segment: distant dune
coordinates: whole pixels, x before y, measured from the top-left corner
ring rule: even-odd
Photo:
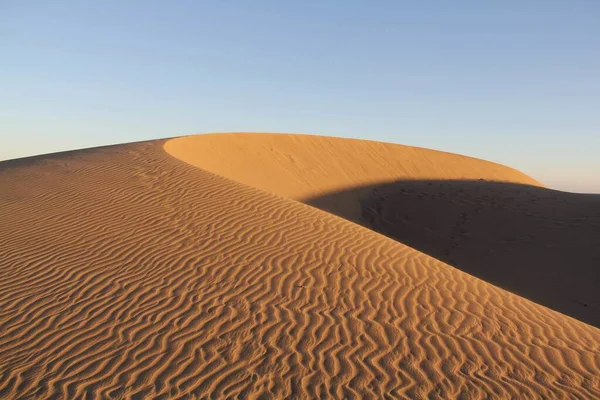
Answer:
[[[518,220],[512,209],[527,215],[522,232],[552,211],[521,206],[533,192],[544,203],[549,192],[531,178],[508,167],[458,155],[374,142],[293,135],[223,134],[119,145],[8,161],[0,164],[0,398],[571,398],[600,398],[600,329],[492,285],[434,258],[446,242],[424,247],[429,237],[422,230],[437,222],[439,235],[460,242],[465,233],[476,232],[481,247],[502,248],[486,236],[485,218],[470,226],[472,200],[491,223]],[[555,262],[567,292],[590,291],[583,278],[572,276],[573,266]],[[464,262],[481,257],[467,246],[451,253],[460,268],[485,270],[491,257],[482,258],[482,264]],[[586,203],[590,236],[587,246],[597,239],[594,200],[572,198],[576,205]],[[452,186],[455,182],[475,182],[487,195]],[[599,248],[584,250],[572,259],[587,263]],[[538,236],[561,225],[552,220],[538,228]],[[465,223],[454,228],[453,221],[464,212],[470,215]],[[504,187],[527,190],[525,195],[507,195]],[[407,242],[421,251],[408,247],[403,241],[404,225],[410,227]],[[544,284],[541,265],[529,265]],[[574,215],[557,211],[563,223]],[[591,282],[599,276],[592,268],[586,278]],[[516,273],[514,266],[504,266],[505,275]],[[521,232],[506,241],[521,242]],[[566,196],[555,207],[570,205]],[[513,260],[519,249],[500,260]]]

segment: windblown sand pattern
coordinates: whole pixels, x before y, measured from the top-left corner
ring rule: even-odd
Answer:
[[[600,195],[575,194],[547,189],[527,175],[506,166],[474,158],[427,149],[371,141],[304,135],[260,134],[237,133],[189,136],[169,141],[164,148],[171,154],[191,164],[242,183],[303,202],[367,227],[505,289],[600,328]]]
[[[600,330],[498,288],[369,229],[298,202],[218,175],[179,160],[163,150],[164,140],[63,153],[0,163],[0,398],[572,398],[600,398]]]

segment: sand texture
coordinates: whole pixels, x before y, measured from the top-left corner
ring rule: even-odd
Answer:
[[[237,181],[311,205],[372,229],[489,282],[600,328],[600,196],[569,193],[547,189],[530,177],[509,167],[469,157],[426,149],[368,141],[302,135],[240,134],[200,135],[170,140],[165,147],[173,155],[191,164]]]
[[[397,221],[385,214],[398,203],[396,187],[383,197],[391,203],[373,197],[372,185],[401,181],[475,180],[500,181],[544,191],[535,180],[510,168],[462,156],[378,143],[314,137],[239,134],[202,136],[113,146],[0,162],[0,398],[249,398],[600,398],[600,329],[483,281],[406,244],[394,232],[381,234]],[[564,282],[571,282],[569,266],[563,266]],[[349,194],[338,205],[336,193]]]

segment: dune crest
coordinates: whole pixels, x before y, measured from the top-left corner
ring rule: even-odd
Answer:
[[[401,179],[406,180],[440,179],[449,180],[485,178],[494,181],[512,182],[540,186],[539,182],[517,170],[498,164],[470,157],[422,148],[364,140],[308,135],[251,133],[228,133],[186,136],[169,140],[165,145],[165,150],[176,158],[224,177],[289,198],[301,201],[343,190]],[[350,208],[355,216],[360,215],[360,209],[354,200],[341,204],[332,203],[330,211],[343,208],[348,213]]]
[[[0,163],[0,333],[0,398],[492,398],[600,398],[600,330],[481,281],[420,252],[370,230],[320,210],[192,166],[165,153],[163,140],[65,153]]]

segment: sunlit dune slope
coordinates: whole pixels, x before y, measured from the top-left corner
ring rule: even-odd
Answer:
[[[307,135],[249,133],[232,133],[228,134],[207,134],[183,137],[171,140],[165,146],[167,152],[186,162],[228,178],[286,197],[301,201],[338,191],[401,179],[406,180],[441,179],[448,180],[485,179],[535,185],[541,185],[530,177],[514,169],[498,164],[470,157],[422,148],[371,141]],[[337,199],[328,211],[342,208],[358,215],[359,209],[355,202],[338,203],[343,199]]]
[[[527,298],[596,326],[600,325],[600,198],[554,191],[545,188],[527,175],[506,166],[469,157],[427,149],[370,141],[303,135],[233,133],[190,136],[171,140],[164,147],[169,153],[191,164],[237,181],[312,205],[377,231],[474,275]]]
[[[220,176],[177,159],[163,151],[164,140],[57,154],[0,163],[0,398],[504,398],[600,398],[600,330],[488,284],[398,242],[320,210]]]

